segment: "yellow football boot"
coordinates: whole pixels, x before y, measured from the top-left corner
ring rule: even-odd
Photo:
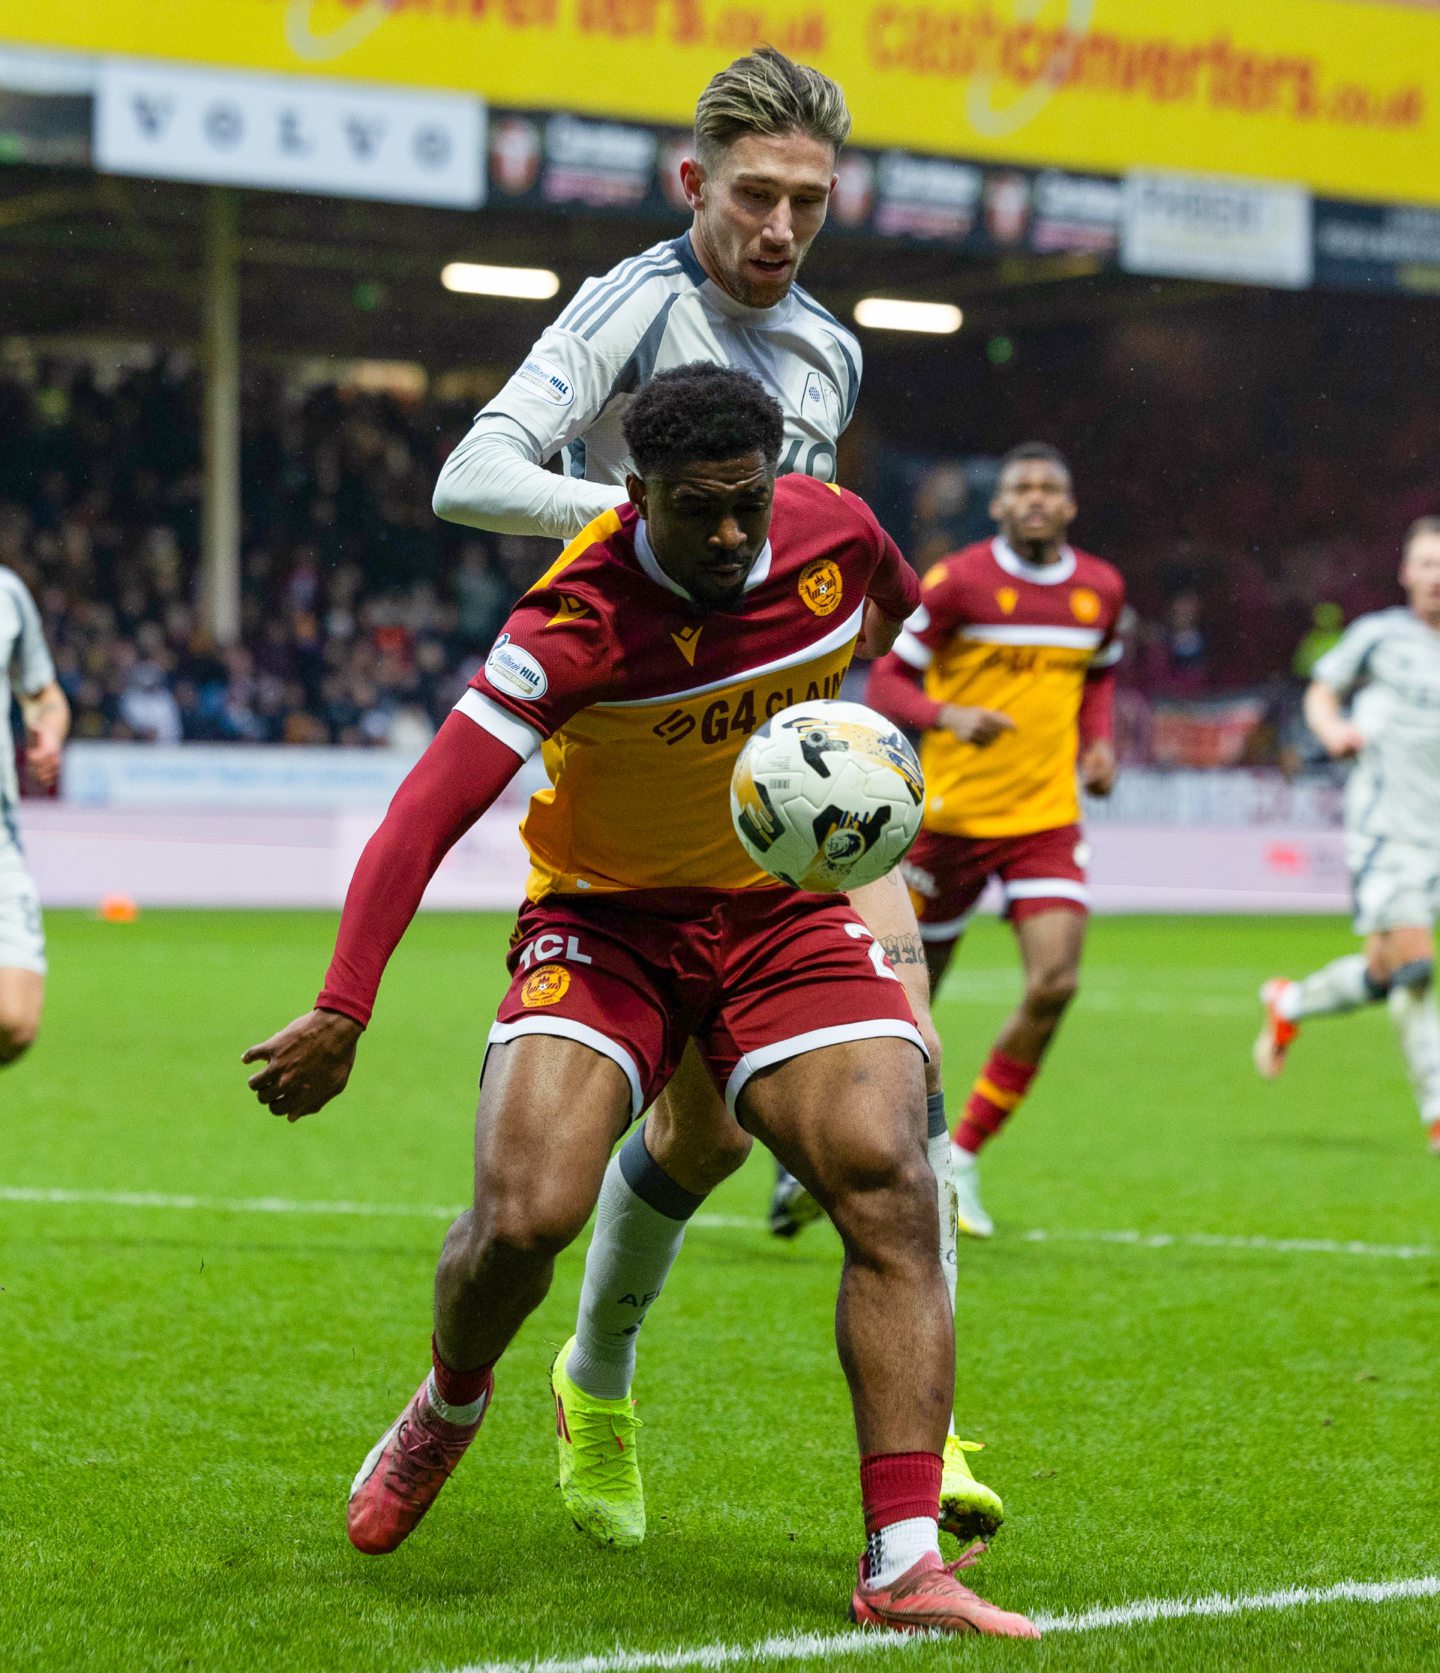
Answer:
[[[555,1403],[558,1452],[558,1483],[566,1507],[576,1527],[599,1544],[621,1547],[637,1547],[645,1538],[646,1520],[643,1488],[638,1463],[637,1432],[641,1424],[634,1414],[633,1398],[610,1400],[593,1397],[573,1383],[564,1370],[574,1343],[573,1337],[561,1348],[552,1365],[550,1382]]]
[[[993,1535],[1005,1519],[1002,1500],[990,1487],[975,1479],[968,1464],[966,1453],[981,1451],[984,1443],[962,1440],[951,1434],[947,1439],[944,1450],[940,1505],[939,1528],[964,1542]]]

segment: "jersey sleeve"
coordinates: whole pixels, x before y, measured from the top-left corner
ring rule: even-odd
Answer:
[[[1343,698],[1351,696],[1367,679],[1370,661],[1383,635],[1383,623],[1379,614],[1362,617],[1349,626],[1335,645],[1317,660],[1312,671],[1313,679],[1329,687]]]
[[[0,580],[13,594],[20,618],[20,631],[14,646],[9,673],[14,688],[26,697],[33,696],[54,682],[56,673],[33,598],[21,579],[13,573],[6,573]]]
[[[1089,665],[1088,678],[1094,680],[1112,672],[1122,658],[1124,649],[1122,634],[1126,609],[1124,584],[1117,574],[1107,623],[1102,638]]]
[[[544,463],[590,428],[608,400],[618,367],[609,344],[582,337],[555,324],[548,328],[498,394],[477,415],[472,433],[493,418],[505,419],[519,426],[533,441],[537,463]]]
[[[537,462],[545,462],[587,432],[617,392],[648,377],[644,347],[663,332],[669,311],[677,297],[672,281],[681,268],[678,257],[662,245],[598,278],[587,279],[568,306],[534,345],[520,367],[476,417],[476,426],[498,417],[519,426],[534,440]]]
[[[920,580],[920,603],[907,619],[904,628],[892,651],[912,669],[923,672],[929,668],[936,654],[950,636],[965,620],[963,585],[956,574],[952,558],[944,558],[931,567]]]
[[[591,703],[616,695],[620,663],[607,604],[594,587],[565,588],[563,571],[554,581],[544,581],[520,599],[458,707],[484,728],[526,758],[570,718]]]
[[[520,767],[520,751],[507,747],[460,715],[452,712],[397,791],[381,824],[363,851],[347,891],[334,953],[315,1007],[344,1013],[364,1027],[369,1023],[384,969],[418,908],[429,881],[452,846],[492,804]]]
[[[876,563],[867,587],[867,596],[890,621],[903,622],[913,613],[919,601],[919,580],[896,543],[882,526],[868,503],[855,493],[834,483],[824,485],[860,523],[863,530],[862,538],[872,551]]]

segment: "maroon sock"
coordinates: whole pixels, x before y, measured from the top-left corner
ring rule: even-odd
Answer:
[[[1024,1097],[1037,1072],[1039,1066],[1021,1062],[996,1049],[991,1054],[981,1074],[977,1077],[966,1104],[964,1115],[954,1134],[954,1144],[973,1154],[978,1152],[984,1143],[995,1135]]]
[[[862,1500],[868,1537],[895,1522],[922,1517],[938,1520],[943,1461],[940,1454],[927,1452],[870,1455],[862,1458],[860,1468]]]
[[[458,1371],[446,1365],[441,1356],[435,1339],[432,1334],[432,1361],[436,1393],[449,1406],[468,1406],[482,1397],[491,1385],[494,1361],[471,1370]]]

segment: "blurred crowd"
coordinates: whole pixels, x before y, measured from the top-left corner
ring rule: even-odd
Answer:
[[[478,535],[440,523],[429,508],[439,463],[469,423],[469,408],[410,402],[391,394],[318,388],[293,394],[262,376],[247,383],[243,432],[242,632],[238,644],[218,646],[203,628],[197,598],[201,503],[199,383],[193,371],[161,362],[101,379],[85,364],[52,360],[0,379],[0,562],[19,571],[36,596],[79,737],[423,747],[497,633],[512,601],[550,559],[553,543]]]
[[[201,499],[199,378],[185,362],[157,359],[100,369],[80,359],[11,360],[0,372],[0,563],[18,570],[35,592],[80,737],[422,747],[488,649],[512,602],[554,556],[553,542],[486,535],[440,523],[429,508],[433,482],[477,401],[298,382],[261,369],[247,373],[243,404],[243,616],[240,642],[220,647],[203,630],[198,602]],[[1364,342],[1324,340],[1324,305],[1301,321],[1316,342],[1272,341],[1263,329],[1224,339],[1247,359],[1245,399],[1225,399],[1236,368],[1214,364],[1213,331],[1138,318],[1104,332],[1051,337],[1052,350],[988,375],[975,434],[944,458],[904,434],[878,435],[879,390],[850,452],[855,479],[921,570],[943,552],[987,534],[996,455],[1021,436],[1053,440],[1072,458],[1081,510],[1075,540],[1121,566],[1132,598],[1121,717],[1132,759],[1167,759],[1156,721],[1177,706],[1220,705],[1230,759],[1281,760],[1303,746],[1294,722],[1295,696],[1315,657],[1354,614],[1392,602],[1399,534],[1411,518],[1437,509],[1430,476],[1431,370],[1422,354],[1405,366],[1379,366]],[[1327,401],[1311,386],[1331,375],[1346,401]],[[1143,421],[1164,390],[1166,430]]]

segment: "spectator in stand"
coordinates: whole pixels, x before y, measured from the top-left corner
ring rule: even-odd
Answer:
[[[1163,622],[1151,631],[1145,650],[1144,669],[1147,686],[1153,695],[1169,697],[1192,697],[1202,695],[1208,686],[1209,644],[1202,623],[1203,604],[1199,592],[1187,587],[1169,600]]]
[[[1297,646],[1292,663],[1291,671],[1297,679],[1308,682],[1312,678],[1314,666],[1343,636],[1345,617],[1341,606],[1332,602],[1322,602],[1315,605],[1310,628]]]

